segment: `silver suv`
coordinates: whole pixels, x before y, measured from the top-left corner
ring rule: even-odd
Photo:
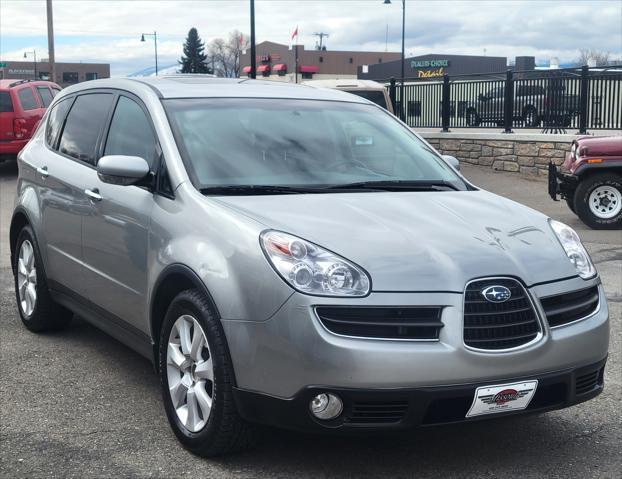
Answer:
[[[36,134],[19,156],[19,178],[10,239],[17,303],[24,326],[35,332],[66,327],[74,312],[153,361],[160,376],[166,413],[177,438],[190,450],[205,457],[241,449],[252,441],[252,422],[309,431],[362,433],[558,409],[590,399],[601,393],[609,337],[608,308],[596,270],[574,230],[528,208],[474,187],[443,157],[392,115],[367,100],[337,91],[249,80],[176,77],[156,79],[118,79],[91,81],[65,89],[54,100]]]

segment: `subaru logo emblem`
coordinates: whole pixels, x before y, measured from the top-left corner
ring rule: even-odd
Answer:
[[[485,299],[490,302],[497,303],[505,302],[511,298],[511,291],[505,286],[496,285],[485,288],[481,292]]]

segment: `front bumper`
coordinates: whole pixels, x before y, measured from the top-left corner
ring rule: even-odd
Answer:
[[[527,409],[466,418],[477,388],[491,383],[472,383],[447,386],[384,390],[378,389],[352,389],[318,386],[306,387],[290,398],[285,399],[240,389],[234,389],[236,405],[241,415],[249,421],[306,432],[361,433],[371,430],[394,430],[420,426],[436,425],[487,419],[503,416],[541,412],[564,408],[592,399],[603,391],[604,384],[604,370],[606,359],[591,365],[531,376],[501,380],[500,384],[538,379],[538,388]],[[319,393],[333,393],[342,399],[344,405],[342,414],[332,421],[321,421],[313,417],[309,409],[310,400]]]
[[[574,198],[574,193],[579,182],[577,176],[561,172],[553,162],[550,162],[548,166],[548,189],[549,195],[554,201],[558,201],[558,195],[563,199],[570,198],[570,199]]]

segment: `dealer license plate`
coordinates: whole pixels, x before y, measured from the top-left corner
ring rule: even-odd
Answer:
[[[469,417],[526,409],[537,391],[538,380],[529,381],[498,385],[485,386],[477,388],[471,407],[465,417]]]

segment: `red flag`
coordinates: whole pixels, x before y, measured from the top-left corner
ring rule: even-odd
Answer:
[[[242,45],[244,42],[244,37],[242,33],[241,33],[239,37],[239,45]]]
[[[298,25],[292,34],[291,38],[293,41],[294,37],[297,37],[298,35]]]

